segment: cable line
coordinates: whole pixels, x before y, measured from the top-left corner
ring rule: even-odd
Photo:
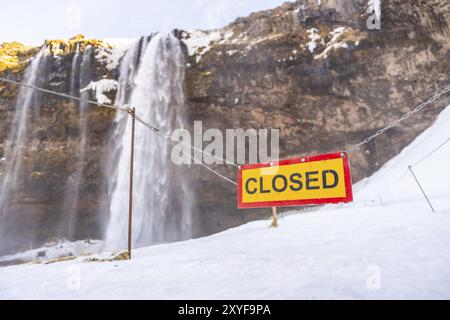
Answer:
[[[0,77],[0,81],[33,89],[42,92],[66,98],[86,102],[101,107],[113,109],[120,111],[127,112],[139,122],[170,144],[180,143],[195,151],[199,152],[203,155],[207,155],[228,165],[238,166],[236,163],[223,158],[218,157],[201,150],[194,146],[173,140],[171,136],[166,136],[161,134],[160,130],[131,111],[131,107],[122,107],[101,103],[95,101],[74,96],[42,88],[36,86],[15,81]],[[414,115],[421,111],[429,105],[438,100],[445,94],[450,91],[450,85],[449,85],[422,104],[418,105],[416,108],[405,114],[400,118],[392,122],[372,135],[367,138],[345,150],[350,153],[357,150],[362,146],[370,142],[387,131],[397,126]],[[237,185],[235,181],[231,180],[205,164],[190,154],[191,159],[219,177],[232,184]],[[416,165],[432,155],[435,152],[446,144],[450,139],[449,139],[429,155],[414,165]]]
[[[50,94],[67,98],[92,104],[102,107],[118,110],[130,113],[130,108],[119,107],[107,104],[101,103],[91,100],[78,97],[67,94],[57,92],[32,85],[19,82],[1,77],[0,76],[0,81],[25,87],[36,90],[41,92]]]
[[[447,139],[447,140],[440,145],[434,150],[429,154],[420,160],[411,165],[411,167],[413,167],[419,164],[424,161],[430,157],[438,151],[443,147],[449,142],[450,142],[450,138]]]
[[[421,159],[413,164],[409,165],[409,167],[414,167],[421,163],[433,155],[438,151],[444,147],[449,141],[450,143],[450,138],[449,138],[441,144],[435,149],[426,156]],[[403,179],[408,173],[409,170],[410,169],[406,170],[398,180],[399,181],[403,180]]]
[[[131,107],[122,107],[101,103],[95,101],[66,94],[46,89],[32,85],[19,82],[0,77],[0,81],[25,87],[45,93],[66,98],[89,103],[97,106],[102,107],[108,108],[128,113],[144,126],[150,129],[154,133],[161,137],[165,141],[169,143],[174,144],[180,143],[190,148],[191,149],[214,158],[229,165],[238,166],[235,163],[208,153],[193,146],[182,142],[175,141],[169,136],[165,136],[161,134],[160,130],[146,121],[144,119],[133,113]],[[231,180],[205,164],[190,154],[189,155],[192,160],[224,180],[233,184],[233,185],[237,185],[236,181]]]

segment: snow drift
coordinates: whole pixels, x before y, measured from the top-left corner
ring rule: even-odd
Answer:
[[[450,293],[450,191],[447,185],[450,173],[447,159],[450,155],[450,144],[435,150],[450,137],[450,106],[440,116],[436,123],[374,175],[356,186],[356,200],[353,204],[327,206],[319,210],[303,214],[296,212],[281,219],[279,228],[270,230],[268,221],[255,222],[201,239],[144,248],[134,251],[133,261],[91,262],[97,259],[102,260],[102,255],[59,263],[12,266],[0,269],[0,298],[22,298],[95,299],[99,298],[182,299],[356,299],[421,299],[425,298],[450,299]],[[414,170],[438,210],[432,213],[417,186],[408,173],[408,166],[425,158]]]

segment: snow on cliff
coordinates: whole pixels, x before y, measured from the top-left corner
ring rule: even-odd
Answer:
[[[295,212],[280,219],[280,228],[270,230],[268,221],[253,222],[209,237],[177,243],[156,246],[135,250],[132,261],[94,262],[86,257],[54,264],[32,264],[0,268],[0,298],[47,298],[70,299],[76,298],[209,299],[306,299],[329,298],[335,299],[412,298],[435,298],[450,299],[450,189],[446,183],[450,178],[448,162],[450,155],[450,143],[432,154],[450,135],[450,107],[448,107],[433,126],[420,136],[400,154],[384,166],[379,172],[355,186],[356,202],[348,205],[327,206],[319,210],[306,213]],[[432,213],[416,184],[407,171],[408,166],[429,155],[433,154],[413,168],[438,212]]]
[[[112,79],[101,79],[103,80],[95,81],[91,81],[88,86],[87,86],[79,91],[82,92],[90,91],[91,90],[95,92],[96,99],[98,103],[104,104],[108,104],[112,103],[112,100],[108,98],[105,94],[106,93],[117,90],[118,86],[118,82],[116,80]]]

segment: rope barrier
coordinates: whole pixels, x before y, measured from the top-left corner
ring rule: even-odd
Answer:
[[[107,104],[101,103],[95,101],[58,92],[46,89],[32,85],[19,82],[0,77],[0,81],[25,87],[38,91],[66,98],[89,103],[97,106],[102,107],[108,108],[128,113],[136,120],[156,134],[160,137],[165,141],[172,144],[179,143],[188,147],[193,150],[214,158],[229,165],[238,167],[236,163],[228,161],[227,159],[221,158],[203,151],[191,145],[176,141],[172,140],[171,136],[165,136],[160,133],[160,130],[132,112],[131,107],[120,107]],[[233,185],[237,185],[236,181],[231,180],[205,164],[191,155],[189,155],[192,160],[224,180],[233,184]]]
[[[426,160],[433,155],[438,151],[443,148],[446,144],[450,142],[450,138],[449,138],[441,144],[435,149],[426,156],[420,160],[411,165],[408,166],[412,168]],[[408,168],[400,177],[397,181],[399,181],[403,180],[410,170]]]
[[[46,89],[32,85],[19,82],[1,77],[0,76],[0,81],[25,87],[38,91],[58,96],[75,100],[83,102],[85,102],[98,106],[122,111],[130,113],[129,112],[129,108],[119,107],[97,102],[92,100],[82,98],[66,94]]]
[[[414,109],[403,115],[398,119],[392,122],[372,135],[364,139],[360,142],[348,148],[344,148],[345,152],[351,153],[357,150],[364,145],[369,143],[387,131],[397,126],[403,122],[408,119],[413,115],[421,111],[429,105],[434,102],[441,98],[441,96],[449,92],[450,92],[450,85],[449,85],[438,93],[425,102],[421,104]],[[301,157],[306,156],[303,154],[297,154],[291,157]],[[341,149],[336,152],[342,151]]]
[[[107,104],[101,103],[95,101],[74,96],[49,90],[32,85],[19,82],[0,77],[0,81],[33,89],[42,92],[79,101],[87,102],[94,105],[126,112],[132,116],[137,121],[149,129],[160,137],[165,141],[172,144],[181,143],[193,150],[209,156],[226,164],[237,167],[237,164],[226,159],[215,156],[197,148],[194,146],[177,141],[174,141],[171,137],[161,134],[160,130],[132,112],[130,107],[120,107]],[[387,131],[397,126],[417,113],[421,111],[429,105],[438,100],[445,94],[450,91],[450,85],[449,85],[422,104],[418,105],[416,108],[405,114],[400,118],[392,122],[372,135],[364,139],[360,142],[345,150],[350,153],[355,151],[364,145],[369,143]],[[190,154],[191,159],[219,177],[230,183],[237,185],[235,181],[231,180],[205,164]],[[439,149],[449,141],[450,139],[438,148]],[[433,153],[437,151],[436,149]]]
[[[449,142],[450,142],[450,138],[447,139],[447,140],[440,145],[429,154],[420,160],[410,166],[413,167],[421,163],[430,157],[438,151],[443,147]]]
[[[196,158],[190,154],[189,153],[190,159],[199,164],[203,167],[219,177],[237,186],[238,184],[234,181],[226,177],[210,167],[206,165],[201,161]],[[160,132],[156,131],[153,132],[168,143],[172,144],[173,145],[177,143],[179,142],[177,142],[172,140],[167,136],[162,135]],[[147,126],[146,122],[144,121],[140,121],[144,126]],[[136,115],[136,120],[139,121],[137,116]],[[198,148],[193,148],[194,150]],[[200,152],[204,153],[203,151]]]
[[[188,144],[182,143],[184,145],[195,151],[202,153],[203,155],[207,155],[221,162],[223,162],[228,165],[231,165],[236,167],[239,166],[235,163],[224,158],[221,158],[206,152],[194,146]],[[155,129],[152,125],[147,122],[140,117],[136,115],[135,117],[137,121],[152,130],[156,133],[161,137],[171,141],[172,142],[176,143],[180,143],[181,142],[172,139],[172,136],[168,135],[162,135],[159,130]],[[192,156],[191,159],[193,159]]]

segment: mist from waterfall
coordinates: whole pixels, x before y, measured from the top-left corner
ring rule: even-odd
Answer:
[[[144,126],[138,123],[136,127],[133,232],[133,246],[138,247],[158,243],[191,238],[191,219],[192,195],[186,181],[183,168],[174,165],[170,160],[171,146]],[[154,35],[148,44],[142,39],[130,48],[122,61],[117,101],[121,105],[129,104],[135,108],[139,116],[158,127],[162,135],[170,135],[173,129],[184,127],[183,110],[185,98],[184,89],[185,61],[179,40],[171,33]],[[119,114],[112,155],[118,159],[117,170],[110,179],[111,193],[110,216],[105,238],[105,250],[118,250],[126,248],[127,243],[129,177],[131,137],[131,121],[128,115]]]
[[[5,159],[7,165],[4,171],[4,176],[1,184],[0,197],[0,216],[4,217],[10,212],[9,207],[17,201],[18,190],[24,182],[20,175],[23,164],[25,153],[25,149],[28,143],[29,125],[37,110],[33,110],[40,106],[39,102],[41,95],[39,92],[22,86],[17,99],[14,117],[9,134],[5,151]],[[29,85],[44,87],[46,82],[46,69],[49,56],[45,47],[42,47],[38,54],[35,56],[25,72],[23,82]],[[9,242],[17,241],[20,236],[16,234],[14,224],[6,223],[0,224],[0,233],[2,236],[0,248],[7,246]],[[32,237],[27,237],[30,247],[33,241]]]

